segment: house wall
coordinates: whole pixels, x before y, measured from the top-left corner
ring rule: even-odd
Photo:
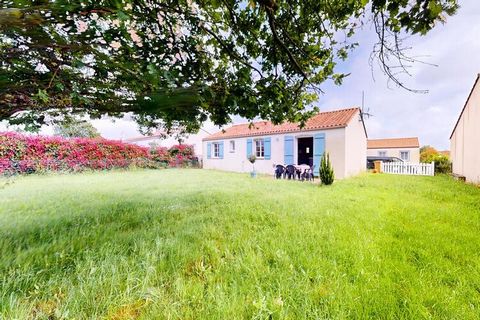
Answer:
[[[382,151],[386,151],[386,156],[389,157],[394,157],[401,158],[400,156],[400,152],[403,151],[409,151],[410,153],[410,161],[408,162],[416,163],[420,163],[420,148],[388,148],[378,149],[374,148],[376,149],[368,149],[367,152],[367,156],[379,156],[379,152]]]
[[[213,169],[238,172],[251,172],[252,166],[248,160],[246,151],[247,139],[253,139],[271,137],[271,160],[258,159],[255,163],[255,168],[257,172],[264,174],[273,174],[275,164],[284,164],[284,140],[285,136],[292,136],[295,138],[294,147],[294,163],[297,163],[298,153],[298,146],[297,139],[300,137],[312,137],[318,133],[325,133],[325,150],[329,153],[331,162],[335,172],[336,178],[341,179],[346,177],[345,127],[318,131],[306,131],[293,133],[270,135],[229,139],[203,141],[203,167],[206,169]],[[207,142],[224,141],[224,155],[223,159],[207,159]],[[234,140],[236,147],[235,153],[230,152],[230,140]],[[348,172],[356,171],[353,169]]]
[[[359,113],[357,113],[352,119],[346,128],[345,132],[346,136],[345,141],[345,163],[346,161],[345,170],[345,176],[347,177],[356,175],[366,170],[367,146],[367,137],[363,123]]]
[[[453,173],[460,175],[465,177],[467,182],[480,184],[480,86],[478,81],[473,89],[453,134],[451,138],[451,156]]]
[[[171,137],[166,138],[152,137],[144,137],[146,138],[138,141],[130,141],[127,139],[123,140],[124,142],[137,145],[146,147],[150,147],[152,143],[155,143],[156,145],[169,148],[174,145],[178,144],[178,140]],[[192,134],[184,137],[183,144],[192,145],[194,149],[195,155],[201,159],[203,152],[202,143],[202,139],[208,135],[201,131],[197,134]]]

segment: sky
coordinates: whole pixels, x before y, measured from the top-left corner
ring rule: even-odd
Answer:
[[[412,47],[411,56],[422,56],[422,60],[434,65],[416,64],[409,71],[413,77],[404,77],[405,83],[411,88],[429,90],[426,94],[413,93],[388,83],[387,78],[375,67],[373,73],[368,61],[375,39],[374,29],[366,28],[359,33],[357,40],[360,44],[347,65],[342,66],[342,70],[351,73],[341,87],[331,86],[324,87],[325,95],[320,98],[319,105],[321,110],[335,109],[340,107],[361,106],[363,90],[365,94],[365,108],[373,115],[365,121],[369,138],[408,137],[418,136],[422,145],[431,145],[440,150],[449,150],[449,138],[451,133],[480,69],[480,6],[477,0],[459,0],[461,7],[455,16],[449,17],[444,25],[440,24],[425,36],[417,36],[409,38],[406,43]]]
[[[478,73],[480,73],[480,6],[477,0],[459,0],[461,7],[455,16],[448,18],[445,24],[440,24],[425,36],[412,36],[404,43],[413,49],[409,52],[413,56],[421,56],[421,59],[429,64],[415,64],[408,70],[413,76],[402,78],[410,88],[429,90],[426,94],[413,93],[389,83],[387,77],[377,68],[369,66],[369,58],[377,36],[371,26],[366,26],[358,32],[354,39],[360,44],[346,61],[338,65],[339,70],[350,74],[339,87],[327,82],[322,88],[325,93],[319,97],[317,104],[321,111],[325,111],[361,105],[363,91],[365,96],[365,108],[372,116],[365,120],[369,138],[414,137],[419,137],[421,145],[431,145],[440,150],[449,150],[449,137]],[[137,125],[127,118],[118,120],[105,119],[91,121],[104,138],[123,139],[139,136]],[[199,142],[206,132],[214,133],[220,129],[211,123],[206,123],[199,136],[188,139],[190,143]],[[52,128],[42,128],[42,134],[52,134]],[[246,122],[235,116],[234,123]],[[175,142],[170,138],[166,144]],[[5,125],[0,125],[0,130],[5,129]]]

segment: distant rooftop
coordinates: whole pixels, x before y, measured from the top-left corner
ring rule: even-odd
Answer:
[[[400,138],[378,139],[369,139],[367,143],[367,149],[375,149],[398,148],[420,148],[418,137],[411,137],[409,138]]]

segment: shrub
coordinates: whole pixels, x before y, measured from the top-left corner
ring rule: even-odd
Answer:
[[[331,164],[328,153],[324,153],[321,159],[321,162],[319,170],[319,174],[322,184],[329,185],[331,185],[334,181],[334,171]]]
[[[186,166],[191,166],[193,161],[195,157],[194,148],[192,145],[180,144],[178,145],[174,145],[168,149],[169,154],[171,158],[170,159],[170,165],[178,167],[179,166],[183,167]]]
[[[49,137],[24,135],[12,132],[0,133],[0,174],[27,173],[50,171],[78,171],[88,169],[96,170],[101,169],[139,167],[144,168],[163,168],[169,166],[190,166],[195,159],[194,148],[190,145],[175,145],[168,149],[163,147],[148,148],[112,140],[108,140],[101,138],[78,138],[70,139],[58,137]]]
[[[171,156],[168,149],[165,147],[155,147],[150,149],[150,158],[155,161],[161,163],[167,164],[168,165],[171,161]]]
[[[451,162],[447,156],[440,154],[438,154],[434,159],[433,161],[435,162],[435,173],[442,174],[446,174],[451,173]]]
[[[430,146],[427,145],[420,148],[420,162],[424,163],[428,163],[432,162],[431,158],[435,156],[440,153],[434,148]]]
[[[132,162],[137,159],[149,159],[148,149],[143,147],[123,143],[119,141],[108,140],[101,138],[82,138],[68,139],[56,137],[32,136],[9,132],[4,133],[0,133],[0,173],[28,173],[48,171],[78,171],[88,169],[100,169],[123,168],[129,167]]]
[[[429,146],[423,146],[421,150],[420,158],[421,162],[429,163],[434,162],[435,164],[435,174],[447,174],[451,172],[451,163],[449,159],[446,155],[440,153],[435,149]]]

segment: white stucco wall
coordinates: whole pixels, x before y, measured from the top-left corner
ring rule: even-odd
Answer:
[[[386,156],[389,157],[394,157],[401,158],[400,156],[400,152],[402,151],[406,151],[410,152],[410,161],[408,162],[416,163],[420,163],[420,148],[377,148],[367,149],[367,155],[370,156],[379,156],[379,152],[384,151],[386,152]]]
[[[366,170],[366,149],[367,139],[362,124],[358,119],[359,115],[356,115],[347,127],[316,131],[307,131],[292,133],[230,139],[203,141],[203,167],[206,169],[213,169],[238,172],[249,172],[253,169],[246,156],[246,151],[247,139],[263,138],[267,137],[271,138],[271,160],[258,159],[255,163],[255,168],[257,172],[265,174],[273,174],[275,164],[284,164],[284,136],[292,136],[295,138],[294,143],[294,163],[298,162],[298,138],[305,137],[312,137],[318,133],[325,133],[325,150],[329,153],[331,162],[334,169],[336,178],[340,179],[355,175]],[[207,142],[224,141],[224,159],[207,158]],[[236,149],[234,153],[230,152],[230,140],[235,141]]]
[[[345,176],[348,177],[356,175],[366,170],[367,146],[367,137],[363,123],[360,117],[359,111],[353,118],[348,125],[345,130],[345,148],[346,152],[345,163],[346,161],[345,170]]]
[[[478,80],[476,85],[473,89],[462,114],[451,138],[451,156],[453,173],[460,175],[465,177],[467,182],[480,184],[480,85]]]
[[[275,164],[284,164],[284,136],[292,136],[295,138],[294,143],[294,163],[297,163],[298,157],[298,146],[297,139],[303,137],[312,137],[317,133],[325,133],[325,150],[329,152],[332,165],[335,171],[336,177],[340,179],[345,177],[345,128],[339,128],[322,131],[309,131],[293,133],[248,137],[233,139],[215,140],[203,142],[203,167],[206,169],[213,169],[238,172],[250,172],[252,169],[252,165],[248,160],[246,154],[246,149],[247,139],[251,139],[271,137],[271,160],[258,159],[255,163],[255,168],[258,173],[267,174],[273,174]],[[207,160],[207,142],[224,141],[224,159],[219,159],[212,158]],[[234,153],[230,152],[230,140],[235,140],[236,149]]]

